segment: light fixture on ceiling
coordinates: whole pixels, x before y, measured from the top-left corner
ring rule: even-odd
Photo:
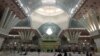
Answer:
[[[53,6],[43,6],[34,11],[37,13],[44,16],[54,16],[64,13],[64,12],[65,11],[60,8]]]
[[[75,9],[76,8],[72,8],[71,13],[72,15],[74,13]]]
[[[53,32],[51,28],[48,28],[46,32],[47,33],[45,34],[52,35]]]
[[[56,4],[56,0],[41,0],[42,4],[50,4],[48,5],[52,4]]]
[[[21,0],[16,1],[18,2],[18,6],[19,4],[22,8],[24,6],[21,1]]]
[[[69,41],[70,41],[69,37],[68,40]]]
[[[85,45],[85,43],[82,44]]]
[[[56,0],[41,0],[42,4],[42,6],[36,9],[35,12],[41,15],[46,16],[55,16],[63,13],[64,11],[64,10],[60,8],[55,6],[56,2]]]

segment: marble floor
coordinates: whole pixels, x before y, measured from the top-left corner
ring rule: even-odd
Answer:
[[[56,52],[51,52],[53,53],[49,52],[50,53],[44,52],[40,52],[40,54],[39,54],[36,52],[28,52],[27,55],[22,55],[21,53],[13,52],[0,52],[0,56],[57,56],[59,54]],[[71,53],[72,56],[86,56],[86,54],[82,54],[81,52],[81,54],[75,53],[75,54],[70,52],[69,52],[67,56],[69,56],[69,53]],[[95,56],[100,56],[100,54],[98,52],[96,55],[92,55]],[[61,52],[62,56],[64,56],[63,52],[62,54]]]

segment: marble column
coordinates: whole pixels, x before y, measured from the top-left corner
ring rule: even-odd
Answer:
[[[100,52],[100,35],[95,35],[97,36],[91,36],[94,38],[94,42],[95,42],[97,48],[97,52]]]
[[[4,41],[4,38],[2,37],[0,37],[0,50],[2,46],[2,45]]]

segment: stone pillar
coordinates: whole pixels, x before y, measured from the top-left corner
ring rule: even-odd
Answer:
[[[0,37],[0,50],[2,46],[2,45],[4,41],[4,38],[2,37]]]
[[[95,42],[97,47],[97,51],[100,52],[100,38],[96,39],[94,39]]]
[[[96,42],[97,52],[100,52],[100,35],[95,35],[97,36],[92,36],[94,39],[95,44]]]

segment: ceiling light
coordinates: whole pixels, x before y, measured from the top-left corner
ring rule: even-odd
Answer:
[[[71,13],[72,15],[74,13],[75,9],[76,8],[72,8]]]
[[[70,41],[69,37],[67,40]]]
[[[17,43],[18,42],[14,42],[15,46]]]
[[[56,0],[41,0],[42,2],[42,4],[55,4],[56,2]]]
[[[60,8],[53,6],[45,6],[41,7],[34,11],[37,13],[41,15],[48,16],[54,16],[64,13],[64,11]]]
[[[28,14],[28,9],[26,8],[24,8],[26,14],[27,12]]]
[[[21,1],[21,0],[16,1],[20,4],[17,5],[21,5],[19,6],[23,7],[23,5]]]
[[[49,36],[50,35],[53,33],[51,28],[48,28],[46,32]]]
[[[82,44],[85,45],[85,43]]]

